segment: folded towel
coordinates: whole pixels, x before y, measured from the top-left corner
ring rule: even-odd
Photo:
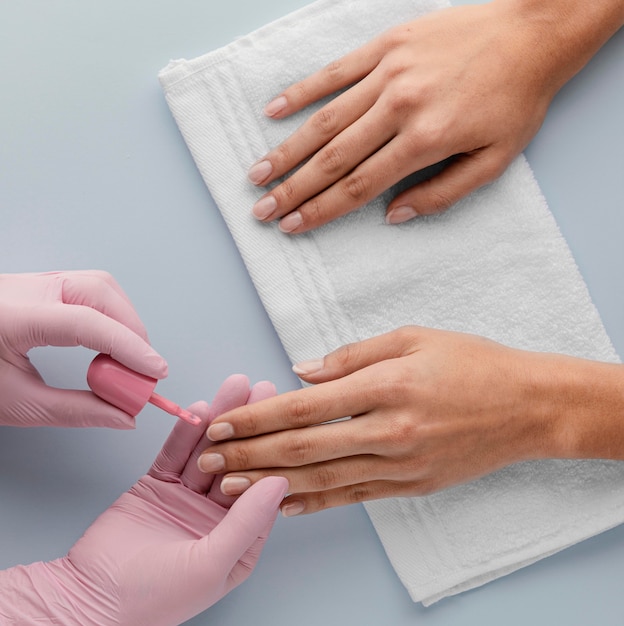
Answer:
[[[558,352],[610,361],[618,361],[569,251],[547,207],[524,157],[517,158],[500,180],[475,193],[444,214],[392,227],[384,225],[384,208],[393,190],[363,209],[306,235],[285,236],[274,225],[258,223],[250,214],[251,205],[263,194],[246,180],[247,168],[292,132],[315,107],[278,123],[265,118],[261,108],[287,86],[368,40],[386,28],[448,5],[440,0],[322,0],[211,53],[191,61],[173,61],[159,74],[167,101],[197,165],[233,235],[269,316],[293,362],[320,356],[342,344],[366,338],[409,323],[481,334],[515,347]],[[422,498],[388,499],[365,505],[393,565],[414,600],[427,605],[449,595],[483,584],[624,521],[624,463],[556,460],[517,464],[474,482]]]

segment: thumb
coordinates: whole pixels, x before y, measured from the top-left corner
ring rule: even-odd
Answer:
[[[405,355],[414,345],[414,327],[405,327],[363,341],[347,344],[328,354],[322,359],[306,361],[295,364],[292,369],[299,376],[307,382],[314,383],[324,382],[346,376],[371,365],[389,359],[398,358]]]
[[[480,187],[492,181],[502,174],[511,159],[491,148],[485,148],[468,154],[456,155],[440,173],[425,181],[414,186],[398,195],[388,206],[386,220],[390,224],[399,224],[417,216],[429,215],[443,212],[461,199]]]
[[[269,477],[260,480],[243,493],[232,506],[224,518],[204,540],[209,540],[206,547],[210,549],[210,559],[204,559],[206,566],[214,568],[216,566],[224,572],[230,572],[245,553],[257,540],[266,536],[272,527],[278,513],[280,504],[288,490],[288,481],[281,477]]]

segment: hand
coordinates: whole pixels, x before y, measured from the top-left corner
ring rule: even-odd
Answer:
[[[97,519],[63,559],[17,567],[0,573],[0,615],[17,624],[57,623],[66,626],[140,626],[173,626],[184,622],[213,604],[248,577],[256,564],[287,487],[287,481],[282,478],[269,478],[259,482],[228,508],[212,477],[198,472],[196,461],[199,451],[205,447],[204,428],[219,412],[275,394],[271,383],[259,383],[250,392],[247,378],[233,375],[222,385],[210,410],[206,403],[196,403],[190,410],[202,417],[204,429],[178,422],[149,472]]]
[[[591,9],[578,2],[520,3],[501,0],[480,5],[456,7],[440,11],[394,28],[289,88],[265,107],[265,113],[278,121],[337,91],[347,89],[312,115],[295,133],[261,159],[248,172],[251,182],[265,187],[304,163],[300,168],[260,199],[251,211],[264,222],[281,218],[279,228],[286,233],[303,233],[361,207],[410,174],[446,160],[444,171],[398,195],[388,205],[386,220],[394,225],[417,216],[443,211],[464,196],[499,176],[539,130],[553,96],[616,29],[622,18],[622,3],[611,0],[601,9]]]
[[[207,431],[209,439],[222,441],[205,451],[199,459],[201,469],[226,473],[221,486],[226,493],[238,493],[268,474],[287,477],[291,493],[281,508],[286,516],[362,501],[397,496],[419,496],[479,477],[514,462],[543,458],[624,458],[624,424],[623,366],[513,349],[477,336],[408,326],[387,334],[340,348],[321,360],[302,363],[292,368],[308,382],[320,384],[224,414],[215,420]],[[352,419],[326,423],[347,416]]]
[[[109,354],[129,368],[157,379],[167,375],[167,362],[149,345],[146,331],[128,298],[113,278],[104,271],[73,271],[36,274],[0,274],[0,424],[16,426],[104,426],[121,429],[134,428],[134,418],[87,391],[58,389],[47,386],[27,356],[29,349],[40,346],[81,346]]]

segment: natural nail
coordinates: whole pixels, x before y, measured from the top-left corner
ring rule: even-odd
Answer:
[[[281,507],[281,512],[284,517],[290,517],[295,516],[301,514],[304,510],[305,506],[302,501],[293,501],[286,504]]]
[[[290,233],[302,225],[303,221],[302,217],[299,211],[294,211],[282,218],[279,224],[279,228],[282,232],[286,233]]]
[[[225,465],[224,457],[220,454],[214,453],[207,453],[201,455],[198,460],[198,466],[201,471],[205,473],[214,473],[224,469]]]
[[[265,106],[264,111],[265,115],[271,117],[279,113],[285,108],[287,104],[287,100],[285,96],[279,96]]]
[[[221,482],[220,487],[223,494],[228,495],[238,495],[242,493],[251,486],[251,482],[248,478],[242,477],[224,477]]]
[[[220,441],[224,440],[229,439],[234,436],[234,430],[233,426],[229,423],[222,423],[214,424],[209,427],[207,431],[207,437],[212,441]]]
[[[248,173],[248,177],[251,182],[258,185],[264,182],[273,171],[273,166],[269,160],[262,160],[251,167]]]
[[[315,373],[322,369],[324,364],[324,359],[315,359],[313,360],[308,360],[297,363],[292,366],[292,371],[298,375],[307,375]]]
[[[277,207],[277,201],[273,196],[269,195],[262,198],[252,207],[252,212],[254,216],[258,219],[263,220],[267,218],[274,212]]]
[[[400,206],[393,209],[387,214],[386,219],[386,223],[391,224],[399,224],[409,220],[417,216],[418,214],[413,207],[405,205],[406,206]]]

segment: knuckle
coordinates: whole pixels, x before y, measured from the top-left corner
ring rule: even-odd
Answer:
[[[440,213],[450,208],[454,204],[455,200],[454,196],[447,191],[441,188],[437,188],[431,192],[428,196],[427,204],[428,212],[435,213]]]
[[[239,469],[246,469],[250,467],[250,456],[248,451],[245,446],[239,445],[230,448],[226,451],[224,449],[224,456],[226,459],[226,470]]]
[[[370,179],[369,179],[357,174],[352,174],[345,178],[342,186],[344,195],[351,201],[360,204],[364,203],[370,197],[371,183]]]
[[[314,224],[319,225],[325,221],[325,213],[321,201],[317,196],[308,201],[300,211],[304,216],[304,222],[311,225]]]
[[[284,94],[289,101],[294,101],[298,103],[303,103],[308,102],[310,98],[310,93],[306,81],[302,81],[295,84],[285,91]]]
[[[326,106],[313,115],[312,123],[316,131],[322,135],[328,135],[332,136],[335,135],[338,128],[338,121],[336,112],[334,108],[330,106]]]
[[[298,397],[293,399],[289,408],[289,413],[296,425],[306,425],[310,417],[314,412],[315,408],[315,403],[310,397]]]
[[[270,155],[270,159],[274,165],[281,166],[287,165],[291,163],[292,157],[292,151],[290,146],[287,141],[279,146],[274,150],[273,154]]]
[[[344,64],[339,60],[335,60],[327,65],[324,70],[326,77],[331,83],[336,84],[341,84],[343,80],[345,75],[345,71]]]
[[[314,489],[326,490],[335,486],[338,478],[335,471],[330,467],[326,465],[321,465],[315,469],[312,475],[312,485]]]
[[[335,146],[329,146],[319,153],[319,164],[324,173],[329,175],[340,173],[344,166],[345,159],[342,150]]]
[[[350,503],[358,503],[370,500],[372,497],[371,489],[367,486],[363,484],[357,484],[352,486],[347,490],[346,495],[346,500]]]
[[[354,360],[357,361],[362,349],[361,344],[360,343],[354,342],[355,343],[346,344],[340,347],[331,354],[332,358],[340,368],[344,369],[350,365]]]
[[[278,187],[273,190],[273,196],[277,199],[278,206],[284,203],[289,205],[296,200],[297,195],[297,191],[296,187],[290,178],[288,178],[281,183]]]
[[[286,459],[290,465],[297,466],[304,465],[308,463],[315,448],[310,439],[304,435],[299,435],[301,436],[294,437],[287,448]]]

